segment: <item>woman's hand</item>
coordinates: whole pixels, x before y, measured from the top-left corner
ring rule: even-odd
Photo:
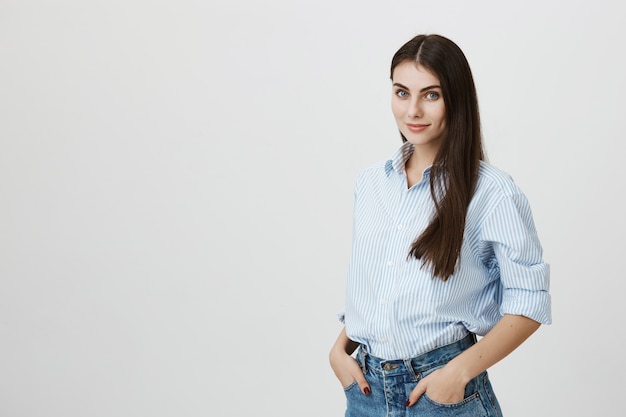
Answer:
[[[370,389],[359,364],[354,358],[346,353],[339,351],[332,351],[330,355],[330,364],[336,376],[343,387],[347,387],[355,381],[356,381],[363,393],[367,395],[370,393]]]
[[[406,405],[413,405],[426,391],[432,400],[443,403],[453,403],[463,400],[465,385],[472,379],[509,354],[533,333],[537,330],[540,324],[532,319],[522,316],[505,314],[500,320],[482,339],[453,359],[442,368],[430,374],[419,382],[410,395]]]
[[[414,405],[424,393],[427,393],[428,397],[436,402],[448,404],[463,401],[466,383],[452,376],[444,367],[433,372],[421,380],[411,393],[406,404],[408,406]]]
[[[330,352],[329,358],[331,367],[336,376],[344,388],[356,381],[359,386],[361,391],[368,396],[370,392],[370,388],[358,363],[351,355],[359,345],[351,340],[347,337],[344,327],[338,338]]]

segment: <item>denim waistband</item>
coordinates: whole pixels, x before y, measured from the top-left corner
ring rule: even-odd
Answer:
[[[364,345],[360,345],[357,355],[357,360],[361,365],[364,372],[371,371],[387,375],[402,374],[406,373],[413,374],[418,374],[438,366],[443,365],[471,346],[476,343],[476,337],[474,333],[470,333],[464,338],[452,343],[435,349],[413,358],[392,360],[386,360],[370,355]]]

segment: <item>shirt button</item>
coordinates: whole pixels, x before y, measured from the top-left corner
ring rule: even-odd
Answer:
[[[391,267],[392,266],[394,265],[393,261],[389,261],[388,260],[387,265]]]
[[[385,298],[381,299],[381,304],[384,305],[387,303],[387,299],[383,299]]]
[[[398,231],[402,230],[403,226],[400,224],[397,225],[397,230],[400,230]]]

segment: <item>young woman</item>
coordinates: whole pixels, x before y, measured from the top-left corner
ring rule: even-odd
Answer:
[[[549,267],[542,259],[542,251],[526,197],[508,175],[483,161],[479,113],[472,73],[463,52],[452,41],[437,35],[418,35],[396,51],[391,64],[392,95],[391,106],[403,143],[391,158],[365,169],[358,177],[355,189],[353,247],[347,277],[346,304],[342,319],[345,325],[330,353],[331,366],[345,391],[347,399],[346,417],[419,416],[502,416],[485,370],[509,354],[543,324],[550,323]]]

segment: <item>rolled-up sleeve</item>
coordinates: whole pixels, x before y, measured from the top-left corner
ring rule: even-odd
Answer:
[[[337,312],[336,316],[339,322],[340,322],[343,324],[345,324],[345,309],[341,309],[341,310]]]
[[[498,270],[502,287],[502,298],[500,313],[525,316],[543,324],[551,324],[551,298],[549,292],[550,271],[549,266],[543,259],[543,251],[535,227],[529,203],[523,194],[516,194],[502,198],[501,202],[495,207],[484,225],[482,240],[491,244],[495,261],[491,267]]]

